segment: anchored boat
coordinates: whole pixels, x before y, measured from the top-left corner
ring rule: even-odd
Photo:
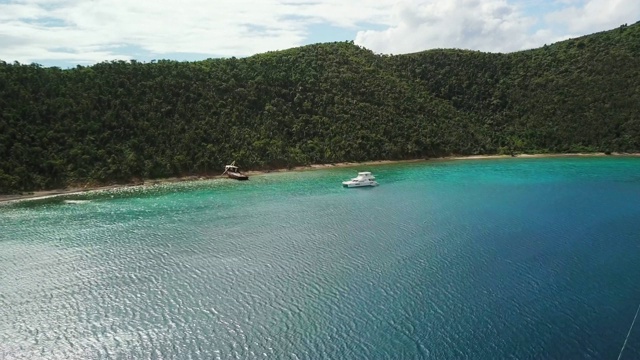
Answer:
[[[232,164],[228,165],[225,166],[225,170],[222,175],[226,175],[230,178],[238,180],[248,180],[248,176],[244,174],[243,174],[239,171],[239,167],[235,165],[235,161],[233,161]]]
[[[369,172],[359,172],[357,177],[353,178],[350,180],[342,182],[343,186],[348,188],[355,187],[377,186],[379,184],[375,181],[375,177]]]

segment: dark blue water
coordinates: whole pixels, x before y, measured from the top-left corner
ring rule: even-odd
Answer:
[[[431,162],[252,176],[250,182],[215,180],[55,198],[0,206],[0,359],[174,358],[409,359],[617,359],[640,298],[640,158],[556,158]],[[381,185],[375,188],[343,189],[339,182],[366,170],[374,172]],[[640,359],[640,325],[630,335],[622,359]]]

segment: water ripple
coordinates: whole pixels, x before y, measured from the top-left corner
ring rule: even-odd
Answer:
[[[636,308],[635,284],[640,271],[637,260],[640,192],[637,187],[638,163],[622,159],[620,165],[563,160],[438,163],[378,167],[374,172],[383,185],[373,189],[342,189],[338,183],[354,169],[268,175],[243,183],[220,180],[136,188],[8,205],[0,209],[0,324],[0,358],[21,359],[149,358],[224,359],[273,358],[606,358],[616,354],[628,327],[628,308]],[[628,347],[628,357],[640,356],[636,347]],[[640,344],[640,336],[628,340]],[[608,192],[600,191],[606,180]]]

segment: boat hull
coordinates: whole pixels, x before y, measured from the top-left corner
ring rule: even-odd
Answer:
[[[373,187],[378,185],[378,183],[377,182],[361,183],[357,183],[343,182],[343,187],[351,188],[360,187]]]
[[[232,172],[227,172],[228,177],[232,179],[239,180],[248,180],[248,176],[243,174]]]

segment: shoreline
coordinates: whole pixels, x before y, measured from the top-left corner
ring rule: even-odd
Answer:
[[[408,163],[442,161],[469,160],[524,158],[543,158],[566,157],[640,157],[640,153],[613,153],[609,154],[601,153],[558,153],[554,154],[519,154],[514,156],[508,155],[481,155],[453,156],[404,160],[382,160],[359,162],[347,162],[324,164],[316,164],[286,168],[267,170],[254,170],[243,172],[249,176],[253,176],[281,172],[289,172],[336,168],[343,168],[350,167]],[[123,188],[172,183],[227,178],[222,175],[217,175],[201,176],[193,175],[191,176],[166,178],[162,179],[150,179],[135,183],[98,186],[92,186],[72,187],[61,189],[35,191],[27,194],[11,195],[0,195],[0,204],[4,203],[31,200],[35,200],[66,195],[75,195],[93,191],[98,191]]]

